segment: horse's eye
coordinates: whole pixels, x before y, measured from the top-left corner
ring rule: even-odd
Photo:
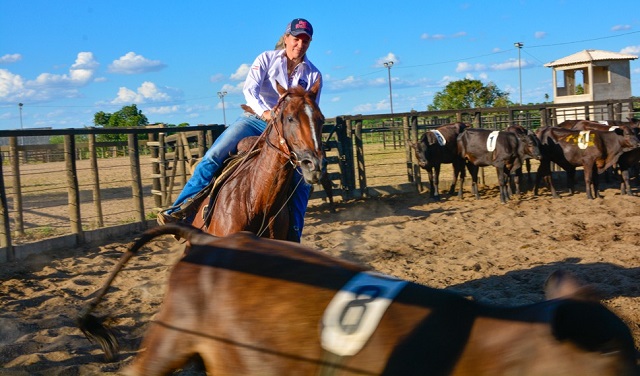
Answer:
[[[293,116],[288,116],[287,121],[289,122],[293,122],[294,120]]]

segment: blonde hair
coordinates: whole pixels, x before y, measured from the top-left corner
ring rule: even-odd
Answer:
[[[275,48],[275,50],[280,50],[285,49],[285,38],[287,35],[286,33],[282,35],[276,43]]]

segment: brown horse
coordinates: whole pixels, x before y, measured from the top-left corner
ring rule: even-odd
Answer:
[[[128,375],[165,375],[182,366],[194,355],[199,354],[209,375],[577,375],[636,375],[635,349],[632,335],[623,321],[597,301],[574,279],[563,273],[552,275],[547,284],[548,300],[523,306],[503,307],[479,303],[452,292],[365,272],[365,268],[291,242],[260,238],[246,231],[218,239],[184,224],[172,224],[147,231],[124,255],[106,283],[79,318],[80,326],[86,335],[100,343],[109,358],[114,358],[118,350],[116,338],[90,313],[104,296],[118,272],[143,245],[157,236],[171,234],[187,238],[187,253],[171,272],[168,289],[161,309],[145,335],[141,348],[128,371]]]
[[[278,84],[277,87],[281,97],[272,112],[274,116],[261,136],[252,140],[249,149],[239,154],[234,169],[224,170],[227,175],[219,187],[215,187],[211,198],[202,200],[192,225],[218,237],[245,230],[265,237],[286,240],[289,227],[289,214],[287,203],[291,196],[292,186],[298,184],[315,184],[320,180],[323,157],[322,142],[322,129],[325,118],[316,103],[316,98],[321,84],[319,79],[308,92],[298,86],[286,90]],[[302,177],[297,171],[299,165]]]

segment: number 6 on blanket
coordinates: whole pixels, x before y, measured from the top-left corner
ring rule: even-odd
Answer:
[[[356,354],[362,349],[377,327],[384,313],[395,297],[400,292],[407,282],[377,273],[364,272],[356,275],[336,294],[325,310],[322,321],[321,336],[322,345],[325,350],[340,356],[351,356]]]

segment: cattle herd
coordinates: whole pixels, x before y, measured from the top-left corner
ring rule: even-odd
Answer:
[[[538,195],[540,184],[544,181],[554,197],[558,195],[551,178],[551,162],[566,170],[569,192],[574,193],[576,167],[583,167],[587,199],[599,198],[598,176],[612,167],[620,174],[622,194],[631,194],[630,171],[636,171],[640,160],[639,120],[629,118],[627,122],[611,121],[605,123],[586,120],[569,120],[554,126],[541,127],[534,132],[517,125],[510,126],[503,131],[475,128],[459,122],[444,125],[424,133],[419,141],[412,143],[418,163],[428,173],[431,197],[439,199],[438,184],[441,164],[452,164],[454,173],[452,186],[449,192],[453,194],[459,181],[458,197],[462,197],[465,174],[465,165],[472,178],[472,192],[479,199],[477,180],[479,167],[495,166],[497,172],[500,191],[500,200],[504,203],[510,198],[514,185],[516,194],[520,193],[520,181],[522,177],[522,166],[529,163],[529,159],[538,159],[540,163],[535,178],[534,194]]]

